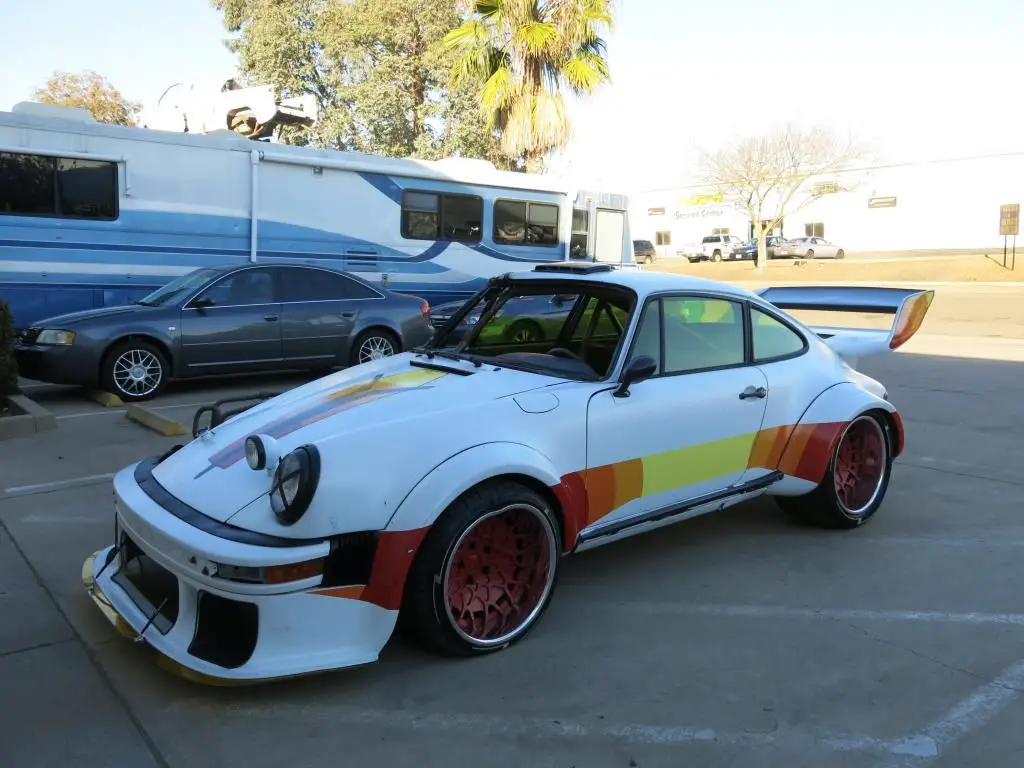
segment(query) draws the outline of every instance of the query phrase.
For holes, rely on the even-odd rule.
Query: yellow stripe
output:
[[[748,465],[748,461],[757,431],[714,441],[685,447],[643,457],[643,478],[642,497],[672,491],[682,487],[712,480],[717,477],[744,471]]]

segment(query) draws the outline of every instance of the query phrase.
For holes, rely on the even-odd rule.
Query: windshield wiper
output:
[[[467,361],[473,363],[475,367],[481,367],[483,364],[476,356],[465,353],[444,351],[433,348],[426,348],[422,353],[429,359],[433,359],[435,356],[455,361]]]

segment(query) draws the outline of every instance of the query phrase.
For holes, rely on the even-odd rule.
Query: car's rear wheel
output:
[[[845,258],[845,253],[843,249],[839,249],[836,254],[836,258],[841,259]]]
[[[141,339],[135,340],[130,339],[116,344],[106,353],[101,364],[101,384],[104,390],[116,395],[126,402],[143,401],[155,398],[165,387],[171,369],[166,355],[157,345]]]
[[[474,488],[452,503],[432,527],[409,573],[404,602],[405,625],[423,642],[446,654],[462,656],[501,650],[520,640],[535,626],[549,605],[555,590],[562,549],[559,525],[551,506],[540,494],[517,482],[500,480]]]
[[[815,255],[815,253],[813,249],[808,249],[805,255],[805,258],[809,259],[813,259]]]
[[[357,365],[397,354],[401,349],[400,342],[393,333],[385,329],[373,328],[363,332],[357,338],[352,347],[350,358],[350,365]]]
[[[720,262],[722,257],[721,251],[715,250],[712,255],[711,261],[716,262]]]
[[[507,342],[521,344],[537,342],[544,340],[543,330],[537,322],[530,320],[521,320],[513,323],[507,330],[504,335]]]
[[[882,504],[890,480],[892,464],[892,440],[885,419],[873,413],[866,413],[857,417],[847,425],[837,441],[824,478],[815,490],[804,496],[775,498],[783,510],[802,523],[824,527],[849,529],[861,526],[873,517]]]

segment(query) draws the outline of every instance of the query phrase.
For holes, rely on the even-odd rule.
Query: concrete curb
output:
[[[149,429],[165,436],[182,436],[190,434],[183,424],[177,421],[164,416],[134,403],[130,403],[126,405],[125,417],[136,422]]]
[[[105,407],[120,407],[124,405],[123,401],[117,396],[109,392],[94,390],[90,390],[85,393],[87,398]]]
[[[0,401],[7,403],[15,415],[7,417],[0,418],[0,440],[12,439],[58,428],[55,414],[53,414],[24,395],[16,395],[0,396]]]

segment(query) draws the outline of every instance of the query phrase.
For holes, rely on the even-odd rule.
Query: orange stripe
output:
[[[633,500],[641,497],[643,492],[643,484],[644,476],[642,459],[637,458],[619,463],[614,465],[615,481],[615,491],[614,510]]]
[[[588,504],[587,525],[608,514],[615,509],[616,487],[616,481],[615,464],[593,468],[586,471],[585,477]]]

